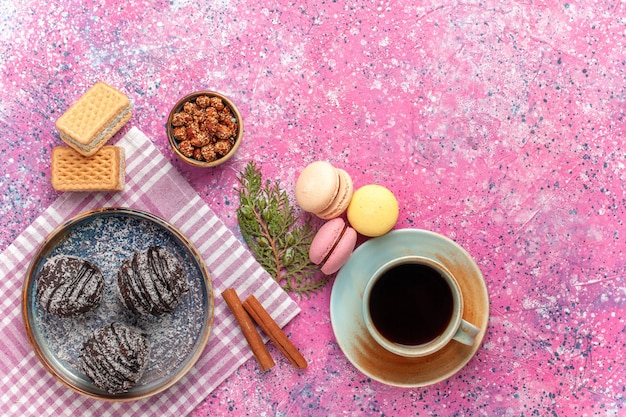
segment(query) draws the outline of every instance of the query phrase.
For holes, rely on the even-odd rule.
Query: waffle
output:
[[[119,191],[124,189],[125,183],[125,155],[124,148],[117,146],[104,146],[94,155],[87,157],[83,156],[68,146],[56,146],[52,152],[52,171],[51,178],[52,186],[58,191]]]
[[[118,90],[102,82],[97,82],[62,115],[56,122],[56,126],[62,140],[82,155],[89,156],[94,154],[130,119],[132,106],[127,96]]]

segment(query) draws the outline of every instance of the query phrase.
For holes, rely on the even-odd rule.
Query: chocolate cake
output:
[[[188,289],[188,284],[185,272],[181,265],[172,253],[159,246],[154,246],[143,252],[136,252],[134,256],[123,263],[118,272],[117,279],[119,290],[123,301],[127,308],[136,313],[144,315],[150,314],[157,315],[172,311]]]
[[[82,369],[95,385],[111,394],[115,394],[124,392],[135,386],[142,376],[148,362],[149,348],[146,335],[137,329],[119,322],[114,322],[96,330],[83,345],[81,357]]]
[[[48,259],[36,279],[36,297],[47,312],[62,317],[76,316],[96,308],[101,303],[104,287],[104,278],[98,267],[87,260],[76,257],[61,255]]]

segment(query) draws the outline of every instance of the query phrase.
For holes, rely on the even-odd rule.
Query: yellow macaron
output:
[[[370,184],[361,187],[355,191],[347,209],[347,217],[350,224],[356,231],[363,235],[370,237],[375,237],[380,236],[388,232],[393,228],[397,221],[399,213],[398,201],[392,192],[388,189],[380,185],[374,184]]]

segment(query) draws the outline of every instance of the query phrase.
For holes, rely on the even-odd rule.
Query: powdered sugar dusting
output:
[[[50,258],[46,262],[37,278],[37,297],[41,305],[45,306],[47,311],[58,316],[65,317],[78,315],[97,307],[101,301],[104,284],[102,275],[98,268],[90,262],[83,259],[61,255]]]
[[[122,323],[114,322],[97,330],[85,343],[82,357],[83,369],[96,385],[111,393],[120,393],[126,391],[137,383],[140,379],[148,360],[149,349],[145,335],[140,331]]]
[[[119,269],[117,280],[118,288],[125,305],[131,310],[139,314],[149,314],[158,315],[171,312],[175,308],[183,294],[188,290],[188,283],[183,268],[172,253],[159,246],[153,246],[145,252],[136,252],[133,257],[126,260]]]
[[[204,283],[200,268],[191,252],[181,240],[165,226],[146,218],[125,213],[105,212],[98,215],[86,218],[71,226],[60,240],[56,241],[52,248],[40,258],[33,273],[37,274],[47,259],[59,255],[77,256],[89,260],[100,268],[105,280],[105,287],[102,302],[98,308],[76,318],[59,318],[48,313],[36,300],[32,300],[36,326],[41,340],[70,373],[90,384],[89,380],[81,370],[80,357],[83,344],[96,329],[115,321],[128,324],[146,333],[150,350],[150,355],[147,367],[138,385],[159,385],[185,365],[186,361],[194,352],[209,321],[212,299]],[[164,247],[182,264],[190,288],[173,311],[159,316],[140,316],[127,309],[121,300],[116,280],[119,266],[137,252],[142,252],[154,245]]]

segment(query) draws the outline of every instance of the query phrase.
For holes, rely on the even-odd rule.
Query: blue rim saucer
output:
[[[469,362],[479,348],[486,332],[489,318],[489,300],[486,286],[482,273],[473,259],[463,248],[450,239],[433,232],[417,229],[399,229],[367,241],[357,248],[338,274],[332,288],[330,303],[330,314],[333,331],[340,347],[350,362],[364,374],[384,384],[402,387],[423,387],[445,380],[459,371]],[[386,350],[377,343],[366,329],[362,312],[363,292],[370,276],[382,265],[396,257],[417,255],[433,259],[447,267],[457,280],[463,294],[464,302],[463,318],[481,329],[473,346],[468,346],[452,341],[439,351],[426,357],[408,358],[399,356]]]

